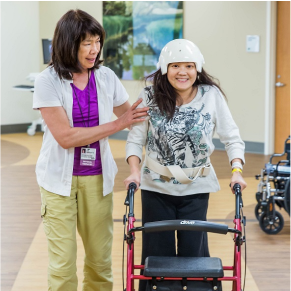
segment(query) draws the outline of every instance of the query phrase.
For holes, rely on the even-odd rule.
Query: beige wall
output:
[[[247,1],[243,2],[231,1],[204,2],[196,1],[185,2],[184,17],[184,37],[193,41],[200,47],[205,59],[205,69],[211,74],[219,79],[224,90],[228,98],[228,103],[235,120],[239,126],[242,138],[247,141],[264,142],[264,111],[265,85],[266,21],[266,1]],[[260,35],[260,53],[246,53],[246,35]]]
[[[264,143],[264,132],[265,128],[264,121],[265,92],[266,80],[265,76],[266,62],[266,14],[267,1],[248,1],[242,2],[232,1],[220,2],[184,1],[184,38],[190,39],[199,46],[205,58],[205,69],[212,75],[218,78],[228,97],[228,103],[235,120],[240,128],[242,138],[247,141]],[[102,1],[42,1],[38,2],[12,2],[11,7],[19,5],[23,11],[30,10],[31,4],[34,8],[39,4],[39,19],[27,13],[21,13],[22,21],[21,29],[26,27],[23,23],[30,23],[34,21],[35,26],[39,27],[39,36],[34,38],[34,43],[38,42],[34,47],[39,51],[26,57],[31,61],[38,60],[38,70],[42,70],[46,67],[43,64],[41,42],[41,38],[52,38],[57,21],[67,10],[78,8],[85,10],[102,23]],[[130,96],[130,102],[134,102],[143,86],[143,82],[135,81],[122,81]],[[246,53],[246,38],[248,34],[260,35],[260,53]],[[18,123],[14,120],[6,119],[6,123]],[[28,35],[27,30],[24,35]]]
[[[102,24],[102,1],[39,1],[39,18],[40,36],[39,40],[41,43],[41,39],[52,38],[57,23],[61,16],[71,9],[80,9],[85,11],[90,14],[94,17]],[[46,68],[46,65],[43,65],[42,53],[41,52],[40,61],[40,71]]]
[[[1,125],[28,123],[35,119],[39,118],[38,112],[32,110],[32,92],[14,90],[12,87],[19,84],[34,85],[26,78],[30,73],[39,71],[39,56],[40,52],[39,41],[39,25],[38,21],[39,11],[39,2],[8,2],[1,2]]]

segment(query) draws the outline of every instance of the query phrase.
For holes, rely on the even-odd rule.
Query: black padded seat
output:
[[[144,271],[144,275],[148,277],[172,277],[177,278],[181,277],[188,278],[199,278],[203,277],[212,278],[222,278],[224,275],[223,270],[222,263],[220,258],[210,257],[161,257],[151,256],[146,258],[145,263]]]

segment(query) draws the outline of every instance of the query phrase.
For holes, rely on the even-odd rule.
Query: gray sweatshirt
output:
[[[169,121],[160,111],[153,101],[153,91],[152,87],[147,87],[143,89],[139,96],[144,101],[138,107],[150,106],[149,120],[134,125],[130,131],[127,139],[126,150],[126,159],[133,155],[139,157],[142,161],[142,154],[143,146],[145,146],[146,154],[157,162],[165,166],[170,165],[178,165],[182,168],[190,168],[202,166],[208,161],[215,147],[212,141],[215,130],[224,145],[230,162],[236,158],[240,158],[245,164],[244,155],[244,143],[240,137],[239,130],[233,119],[226,102],[223,96],[216,86],[199,85],[197,93],[195,97],[190,103],[177,107],[173,118]],[[202,193],[217,192],[220,188],[219,183],[212,165],[209,176],[204,177],[200,177],[190,184],[182,184],[173,178],[169,181],[164,180],[160,175],[154,172],[147,167],[143,163],[141,171],[141,189],[172,195],[181,196]]]

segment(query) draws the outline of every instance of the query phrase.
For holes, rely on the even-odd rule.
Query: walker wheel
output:
[[[261,228],[265,233],[270,234],[275,234],[279,233],[282,229],[284,225],[284,220],[282,214],[277,211],[275,211],[275,215],[273,216],[274,215],[266,216],[268,215],[264,212],[263,211],[259,218],[259,224]]]
[[[263,205],[262,207],[261,203],[258,203],[255,207],[255,212],[254,210],[256,218],[258,221],[263,211]]]

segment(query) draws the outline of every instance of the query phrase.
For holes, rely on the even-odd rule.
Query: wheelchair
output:
[[[222,291],[222,281],[232,281],[232,291],[240,291],[244,290],[245,282],[241,277],[241,257],[242,245],[246,243],[245,236],[245,229],[246,219],[243,215],[242,208],[243,206],[241,188],[239,184],[234,184],[235,196],[235,202],[234,227],[230,228],[228,225],[205,221],[193,220],[169,220],[150,222],[138,227],[134,226],[135,219],[134,214],[134,193],[137,185],[131,182],[125,201],[126,209],[126,213],[123,218],[124,226],[127,230],[123,237],[127,244],[127,258],[126,285],[124,289],[124,271],[123,274],[123,291],[134,291],[134,280],[147,280],[146,291],[193,291],[197,290],[202,291]],[[140,231],[147,232],[159,232],[173,230],[202,231],[223,234],[232,233],[234,242],[233,261],[233,265],[229,266],[223,266],[220,258],[214,257],[168,257],[150,256],[146,258],[144,265],[138,265],[134,263],[134,249],[135,233]],[[143,270],[143,274],[139,275],[133,274],[136,269]],[[226,277],[225,272],[231,272]],[[127,206],[129,206],[128,216],[127,214]],[[243,273],[246,274],[246,268]]]
[[[280,212],[275,209],[276,204],[280,209],[282,208],[290,215],[290,136],[285,140],[284,147],[284,152],[280,154],[274,153],[270,158],[269,163],[265,164],[265,168],[261,169],[261,174],[255,176],[257,180],[260,180],[256,194],[257,203],[255,207],[255,215],[259,223],[261,229],[268,234],[276,234],[280,232],[284,225],[284,219]],[[273,163],[273,157],[283,157],[286,156],[286,159],[279,160],[277,163]]]

